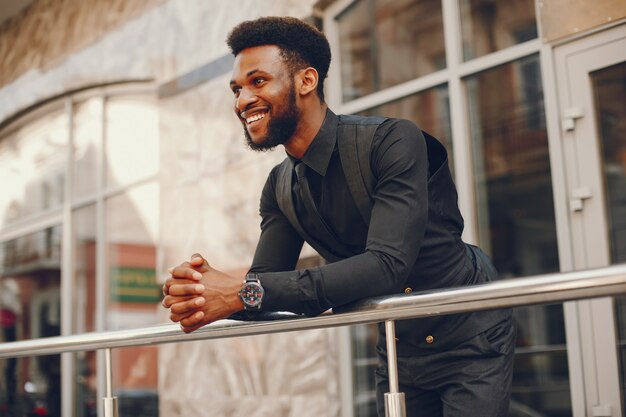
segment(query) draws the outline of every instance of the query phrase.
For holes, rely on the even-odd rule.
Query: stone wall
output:
[[[96,41],[127,21],[135,18],[148,9],[163,2],[165,0],[92,0],[88,1],[70,0],[38,0],[4,23],[0,28],[0,86],[4,86],[30,70],[44,71],[56,65],[64,58]]]

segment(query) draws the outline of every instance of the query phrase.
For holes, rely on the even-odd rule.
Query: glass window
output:
[[[0,244],[0,343],[54,336],[59,336],[60,330],[61,226],[57,226]],[[60,355],[0,360],[0,414],[10,416],[43,415],[60,417]]]
[[[113,374],[113,386],[114,394],[118,399],[119,416],[150,417],[159,416],[158,375],[158,369],[159,365],[158,358],[159,346],[143,346],[118,349],[112,350]]]
[[[64,197],[64,183],[66,167],[68,136],[67,118],[63,108],[58,108],[17,129],[0,139],[0,177],[2,181],[2,192],[0,192],[0,227],[42,212],[60,207]]]
[[[461,0],[460,4],[461,16],[461,24],[464,60],[469,60],[533,39],[537,38],[537,27],[535,13],[535,2],[531,0]]]
[[[538,57],[532,56],[470,76],[464,81],[467,90],[478,208],[478,222],[481,246],[490,252],[498,265],[500,273],[506,276],[524,276],[558,270],[558,261],[550,166]]]
[[[626,107],[623,102],[626,92],[626,63],[621,63],[592,73],[592,81],[595,94],[595,110],[601,141],[601,149],[603,161],[604,180],[607,203],[608,226],[610,233],[611,263],[626,263],[626,122]]]
[[[150,183],[129,190],[106,201],[107,261],[109,284],[108,306],[106,316],[107,330],[146,327],[160,322],[161,302],[161,287],[157,285],[155,272],[158,217],[158,184]],[[158,387],[158,348],[153,346],[118,349],[113,351],[113,385],[120,402],[120,414],[125,412],[129,415],[146,416],[158,415],[157,391]]]
[[[338,25],[341,69],[342,93],[343,101],[348,101],[447,67],[446,66],[441,5],[441,0],[358,0],[336,17]]]
[[[502,277],[516,277],[559,271],[550,164],[538,56],[531,56],[468,77],[465,82],[468,99],[476,188],[476,195],[480,244],[491,256]],[[571,415],[567,360],[562,308],[560,304],[515,309],[515,314],[518,330],[512,397],[512,413],[524,408],[538,414],[556,416]]]
[[[161,299],[161,288],[157,285],[155,275],[158,216],[158,187],[156,183],[148,183],[108,199],[105,204],[106,220],[109,291],[107,314],[107,329],[111,330],[141,327],[157,323],[157,313]]]
[[[153,96],[132,94],[110,97],[98,96],[75,103],[71,121],[63,105],[68,97],[49,104],[3,130],[0,140],[0,177],[3,181],[0,197],[0,230],[34,215],[58,216],[64,204],[71,204],[64,192],[66,178],[70,181],[73,199],[81,201],[72,214],[72,268],[71,281],[73,314],[66,330],[77,334],[96,331],[96,251],[97,241],[96,226],[101,219],[107,223],[107,241],[97,243],[108,248],[108,277],[113,284],[108,293],[104,329],[136,328],[157,323],[161,294],[155,280],[155,269],[158,205],[158,184],[154,181],[158,162],[158,129],[155,102]],[[59,335],[60,331],[60,269],[61,225],[0,243],[0,342]],[[43,415],[60,416],[60,364],[58,356],[0,361],[0,415],[19,416]],[[146,397],[130,391],[131,398],[156,399],[156,348],[128,348],[117,354],[120,389],[148,389],[151,394]],[[95,352],[74,353],[73,415],[84,417],[97,415],[97,369]],[[73,142],[71,153],[73,168],[71,178],[68,172],[68,140],[71,135]],[[96,210],[96,200],[107,196],[106,192],[115,194],[106,200],[103,212]],[[142,180],[142,185],[123,192],[119,188]],[[107,166],[100,166],[101,152],[106,152]],[[97,181],[105,178],[108,191]],[[131,411],[132,415],[156,415]]]
[[[95,97],[75,105],[73,119],[73,161],[74,165],[73,186],[73,198],[78,199],[95,195],[98,189],[97,179],[98,157],[101,151],[101,139],[103,130],[102,125],[102,98]]]
[[[363,114],[406,119],[413,121],[422,129],[438,139],[443,143],[448,152],[448,157],[451,170],[453,171],[453,162],[451,128],[448,88],[448,85],[442,85],[369,109],[361,113]]]
[[[375,350],[378,334],[378,328],[376,324],[368,324],[366,325],[358,325],[350,327],[351,338],[352,342],[352,353],[353,363],[352,363],[354,387],[354,416],[376,416],[376,395],[375,370],[378,366],[378,358]]]
[[[96,209],[95,204],[73,211],[73,230],[74,236],[73,240],[74,272],[73,276],[74,300],[74,308],[73,333],[95,332],[95,307],[96,301],[95,297],[96,267]]]
[[[158,123],[156,107],[154,98],[143,95],[141,96],[114,96],[108,99],[106,105],[106,124],[105,128],[106,136],[105,144],[106,166],[106,183],[108,187],[123,185],[157,174],[159,149],[158,142]]]
[[[603,162],[603,174],[611,259],[612,264],[626,262],[626,111],[624,100],[626,94],[626,63],[623,62],[592,73],[591,79],[594,93],[596,119],[598,123],[600,146]],[[621,366],[620,374],[622,389],[626,390],[626,297],[622,296],[615,299],[615,313],[617,322],[618,340],[618,349]],[[626,391],[623,392],[623,400],[626,399]]]
[[[73,307],[72,333],[77,334],[95,331],[96,295],[96,211],[95,204],[75,211],[73,215],[73,252],[74,264],[73,284],[74,294]],[[75,353],[75,417],[82,417],[97,416],[97,378],[96,351],[87,351]]]

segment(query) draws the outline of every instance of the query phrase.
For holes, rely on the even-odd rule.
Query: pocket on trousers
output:
[[[491,328],[478,335],[483,349],[487,352],[491,351],[493,353],[500,355],[505,355],[511,352],[514,346],[515,340],[515,327],[512,318],[506,320],[497,324]]]

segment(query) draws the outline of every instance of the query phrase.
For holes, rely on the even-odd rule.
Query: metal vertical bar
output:
[[[67,127],[67,145],[65,167],[66,172],[64,186],[61,254],[62,253],[60,286],[61,314],[61,334],[65,336],[71,335],[75,331],[73,314],[74,300],[73,239],[72,208],[72,198],[74,171],[73,160],[74,138],[74,115],[72,97],[65,97],[64,105]],[[75,361],[76,355],[72,353],[62,353],[61,358],[61,414],[65,416],[74,415],[75,381]]]
[[[117,397],[112,396],[112,370],[111,349],[105,349],[105,375],[106,379],[105,390],[106,395],[103,399],[104,407],[104,417],[118,417]]]
[[[106,314],[108,286],[106,259],[106,236],[105,213],[104,184],[106,159],[105,158],[105,99],[102,95],[98,100],[98,110],[99,134],[97,138],[95,147],[97,152],[96,177],[97,184],[96,189],[97,193],[96,198],[96,278],[95,283],[96,289],[95,293],[96,297],[95,308],[95,323],[96,331],[106,331]],[[105,361],[104,356],[104,352],[99,350],[97,353],[97,397],[105,397],[105,376],[102,371]],[[98,417],[103,417],[103,409],[98,407]]]
[[[385,417],[406,417],[405,397],[403,392],[399,392],[399,388],[397,368],[396,337],[395,339],[395,324],[394,320],[387,320],[385,323],[386,341],[387,351],[388,366],[389,386],[390,392],[384,394],[385,408]]]
[[[106,397],[112,397],[112,368],[111,349],[105,349],[105,370],[106,382],[105,389]]]

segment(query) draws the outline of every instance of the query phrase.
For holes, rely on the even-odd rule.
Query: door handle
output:
[[[583,201],[592,197],[592,190],[588,187],[578,187],[580,188],[573,189],[571,193],[570,206],[570,210],[573,212],[579,212],[583,210],[584,206]]]

